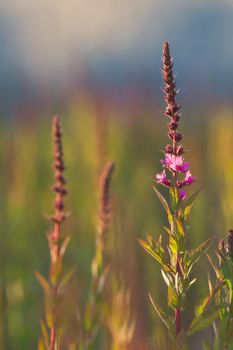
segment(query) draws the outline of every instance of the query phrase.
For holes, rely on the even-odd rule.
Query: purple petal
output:
[[[186,195],[186,192],[183,190],[179,190],[179,199],[181,200],[185,199]]]

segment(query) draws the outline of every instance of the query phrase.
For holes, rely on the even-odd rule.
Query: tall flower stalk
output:
[[[45,292],[45,323],[41,322],[42,335],[43,335],[39,342],[40,346],[40,349],[56,350],[60,348],[62,332],[64,331],[59,322],[59,306],[61,299],[62,289],[68,281],[71,276],[71,272],[62,278],[62,261],[69,239],[68,235],[65,238],[61,231],[61,226],[67,216],[64,204],[64,198],[67,194],[66,183],[63,173],[65,169],[63,153],[62,134],[59,116],[54,116],[52,123],[53,151],[53,156],[54,160],[53,164],[54,176],[54,183],[53,190],[55,194],[55,198],[53,202],[54,213],[48,219],[53,222],[53,227],[47,235],[50,254],[50,271],[49,280],[47,280],[37,271],[36,275]]]
[[[104,296],[106,296],[106,284],[109,267],[108,257],[106,244],[107,240],[107,235],[109,230],[110,208],[110,185],[115,166],[114,161],[107,161],[102,170],[99,179],[99,191],[98,210],[97,223],[96,246],[95,255],[92,264],[92,282],[90,295],[84,318],[84,339],[81,348],[88,349],[92,349],[93,348],[96,335],[101,323],[103,323],[103,313],[106,308],[104,301]]]
[[[207,318],[207,308],[212,298],[211,294],[206,298],[210,301],[196,315],[187,330],[185,330],[182,321],[182,313],[185,311],[187,303],[187,293],[191,286],[195,283],[196,279],[192,277],[192,269],[194,265],[199,259],[202,253],[206,251],[210,243],[210,238],[197,248],[189,251],[187,245],[187,238],[188,234],[187,230],[186,221],[189,215],[194,201],[200,190],[196,190],[193,194],[188,197],[185,189],[197,180],[190,172],[190,164],[184,160],[185,149],[181,143],[182,135],[178,130],[179,122],[181,117],[180,110],[181,106],[177,103],[176,98],[178,91],[176,88],[176,82],[173,73],[173,60],[171,56],[168,41],[163,44],[163,55],[162,76],[163,74],[165,100],[166,106],[163,114],[168,120],[168,136],[170,141],[166,146],[164,150],[164,157],[161,161],[163,170],[155,175],[155,183],[168,189],[169,193],[169,201],[160,193],[156,186],[154,190],[162,204],[167,214],[169,226],[165,228],[168,238],[168,246],[164,247],[162,234],[156,241],[149,235],[147,241],[139,240],[143,248],[158,261],[162,268],[162,275],[167,287],[167,295],[168,307],[173,310],[173,316],[166,314],[150,295],[150,299],[156,311],[168,330],[169,336],[176,344],[178,348],[187,335],[191,335],[211,323],[212,318],[217,317],[215,313],[208,316],[208,320],[204,324],[203,319]]]

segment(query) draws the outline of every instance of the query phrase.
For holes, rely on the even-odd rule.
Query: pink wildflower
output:
[[[171,181],[167,179],[165,170],[163,170],[162,173],[157,173],[156,176],[156,182],[160,184],[164,185],[168,187],[170,187],[171,183]]]
[[[186,195],[186,192],[183,190],[179,190],[178,194],[179,192],[179,199],[181,200],[185,199]]]
[[[184,162],[184,158],[181,156],[177,156],[173,154],[167,153],[165,153],[165,160],[161,160],[161,162],[163,165],[163,167],[165,167],[169,169],[170,171],[175,172],[181,172],[186,173],[188,170],[190,164],[188,162]]]
[[[196,179],[194,176],[192,176],[191,172],[188,170],[185,177],[183,184],[185,185],[189,185],[193,183]]]

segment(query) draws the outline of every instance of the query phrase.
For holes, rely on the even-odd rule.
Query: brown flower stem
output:
[[[89,326],[87,330],[84,338],[85,348],[93,342],[96,335],[96,331],[98,327],[98,323],[100,322],[100,310],[98,307],[98,303],[102,303],[103,295],[106,285],[106,281],[108,273],[107,259],[106,246],[106,240],[109,228],[110,204],[110,188],[111,180],[114,169],[114,162],[108,161],[104,166],[100,175],[99,184],[98,216],[96,240],[96,249],[94,258],[92,264],[92,283],[89,303],[88,304],[88,322]]]
[[[175,319],[176,331],[176,335],[178,335],[180,333],[181,329],[181,312],[180,308],[177,308],[175,311]]]
[[[53,190],[55,193],[55,199],[53,203],[54,210],[54,214],[49,218],[54,222],[53,230],[48,234],[48,238],[50,253],[50,282],[52,286],[52,292],[51,290],[53,301],[52,299],[53,304],[52,311],[54,313],[53,318],[53,324],[50,328],[50,350],[54,350],[57,342],[57,334],[55,312],[56,314],[56,303],[59,285],[60,269],[58,269],[58,263],[59,265],[62,258],[61,253],[61,247],[63,242],[61,236],[61,225],[65,219],[67,215],[64,211],[64,197],[67,193],[65,186],[66,182],[63,173],[65,169],[63,157],[62,134],[60,124],[60,118],[57,116],[53,118],[52,124],[53,146],[53,151],[54,161],[53,165],[55,182],[54,183]]]
[[[55,349],[56,333],[55,327],[53,327],[52,329],[51,327],[50,334],[50,350],[54,350]]]

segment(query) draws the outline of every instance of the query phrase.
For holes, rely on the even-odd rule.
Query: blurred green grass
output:
[[[48,275],[49,255],[45,233],[50,226],[43,213],[50,214],[53,195],[50,190],[53,180],[52,175],[51,117],[45,113],[35,120],[18,121],[11,125],[1,122],[0,135],[0,222],[1,226],[0,265],[0,300],[1,304],[0,321],[0,349],[35,349],[39,335],[39,321],[43,315],[43,297],[41,289],[34,275],[35,270],[41,271],[44,275]],[[114,111],[109,109],[106,144],[108,158],[116,161],[116,172],[113,179],[112,193],[113,201],[113,224],[109,240],[124,277],[133,291],[133,299],[134,311],[137,318],[138,337],[149,339],[156,336],[155,329],[160,329],[159,323],[154,314],[147,297],[148,290],[165,306],[164,289],[158,265],[138,246],[137,237],[144,238],[148,232],[156,237],[162,232],[166,221],[163,211],[152,190],[154,173],[161,170],[159,150],[167,143],[165,119],[158,113],[156,115],[146,112],[136,117],[117,118]],[[65,163],[67,167],[66,175],[69,193],[65,204],[72,213],[63,228],[72,238],[65,260],[65,269],[77,265],[76,282],[71,303],[84,303],[90,281],[90,267],[95,245],[97,195],[98,153],[96,135],[96,109],[94,105],[72,104],[63,117]],[[233,227],[233,121],[230,107],[218,112],[209,111],[210,119],[208,114],[197,119],[182,119],[181,128],[184,135],[183,144],[192,150],[184,156],[191,162],[192,172],[205,186],[194,207],[190,222],[190,245],[195,246],[211,235],[224,237],[228,228]],[[201,277],[192,297],[198,297],[202,290],[206,290],[206,269],[211,270],[204,256],[196,274]],[[192,304],[187,307],[192,312]]]

